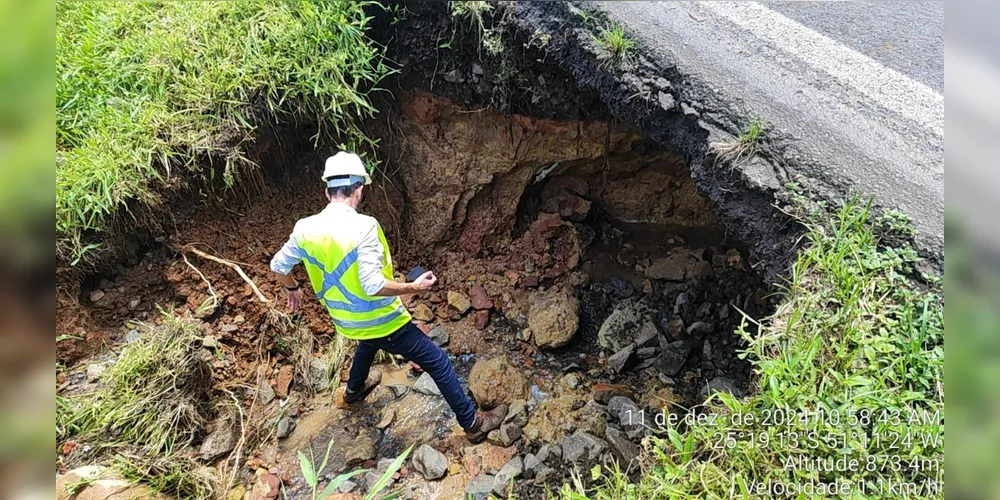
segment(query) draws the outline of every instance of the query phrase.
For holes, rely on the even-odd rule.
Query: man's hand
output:
[[[301,289],[299,289],[292,291],[286,291],[286,298],[287,306],[290,312],[294,312],[299,310],[302,307],[303,293]]]
[[[412,287],[417,291],[421,292],[430,290],[436,282],[437,280],[436,276],[430,271],[424,273],[411,283]]]

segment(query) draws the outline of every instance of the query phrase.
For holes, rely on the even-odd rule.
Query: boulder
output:
[[[658,259],[652,262],[645,268],[644,272],[647,277],[651,279],[660,279],[670,281],[681,282],[696,278],[701,276],[701,266],[703,262],[694,255],[687,253],[677,253]]]
[[[465,314],[468,310],[472,308],[472,304],[468,296],[458,291],[449,290],[447,293],[447,304],[452,307],[460,314]]]
[[[470,500],[485,500],[489,498],[492,492],[495,478],[493,475],[486,474],[482,474],[475,477],[466,484],[465,490],[466,498]]]
[[[635,344],[630,344],[620,350],[608,358],[608,362],[611,369],[616,373],[620,373],[628,362],[635,350]]]
[[[448,470],[448,461],[444,454],[427,444],[423,444],[413,453],[412,460],[413,468],[423,476],[426,480],[436,480],[444,477]]]
[[[668,343],[661,352],[653,366],[662,373],[668,376],[674,376],[679,373],[686,361],[691,349],[685,340],[679,340],[677,341]]]
[[[277,428],[277,438],[282,439],[287,438],[294,430],[296,426],[295,420],[287,416],[282,418],[278,421]]]
[[[528,326],[532,331],[535,344],[541,348],[557,348],[566,345],[573,337],[579,325],[579,302],[570,290],[560,287],[556,287],[544,292],[539,292],[534,295],[528,312]]]
[[[413,386],[413,391],[423,394],[433,396],[441,396],[441,392],[433,378],[428,373],[424,372],[415,382]]]
[[[510,365],[504,357],[499,357],[487,360],[478,360],[472,368],[469,375],[469,387],[478,403],[485,408],[492,408],[500,404],[524,398],[527,382],[521,371]]]
[[[485,288],[480,285],[475,285],[470,291],[470,300],[473,308],[477,310],[486,310],[494,308],[494,302],[489,296]]]
[[[512,482],[522,476],[524,470],[522,457],[515,456],[502,467],[497,473],[494,478],[492,492],[502,498],[506,498],[514,486]]]
[[[566,436],[562,439],[561,444],[563,458],[566,462],[577,463],[598,460],[603,453],[607,450],[607,443],[585,431],[577,431],[574,433]]]
[[[513,424],[503,424],[499,429],[499,437],[500,443],[504,446],[510,446],[520,438],[522,434],[522,430],[521,427]]]
[[[638,338],[643,338],[647,333],[640,334],[645,323],[653,312],[651,308],[643,302],[634,300],[625,300],[616,307],[602,324],[598,334],[598,340],[601,347],[613,352],[617,352],[634,342]]]
[[[236,430],[229,418],[221,418],[216,421],[215,430],[206,437],[202,443],[199,451],[199,455],[202,460],[208,461],[212,461],[232,451],[236,445],[237,441]]]
[[[636,444],[629,440],[623,432],[608,426],[605,434],[605,438],[613,455],[618,459],[620,467],[625,471],[632,469],[637,463],[637,459],[639,452],[639,448]]]
[[[430,330],[427,335],[438,347],[446,345],[449,341],[449,333],[447,327],[444,325],[438,325],[431,329]]]
[[[366,432],[362,432],[354,439],[345,452],[345,462],[347,466],[351,467],[359,465],[376,457],[376,453],[375,444],[371,436]]]

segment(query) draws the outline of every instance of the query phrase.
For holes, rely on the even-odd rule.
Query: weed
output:
[[[851,485],[857,497],[879,496],[878,481],[932,485],[944,479],[943,301],[940,289],[920,289],[906,279],[918,257],[910,247],[887,247],[877,236],[878,220],[873,220],[869,204],[855,198],[829,213],[817,205],[801,206],[794,213],[808,229],[808,243],[794,263],[782,304],[757,335],[750,335],[746,316],[737,332],[749,345],[742,354],[752,363],[757,382],[756,393],[742,400],[719,392],[706,403],[716,413],[726,415],[753,415],[757,421],[734,428],[729,418],[719,418],[717,424],[667,430],[665,435],[653,436],[652,465],[644,474],[633,498],[728,498],[748,495],[748,485],[767,480],[789,484],[837,480]],[[832,477],[793,465],[803,457],[811,460],[854,459],[865,465],[857,470],[838,471]],[[615,498],[621,479],[611,472],[592,494]],[[794,417],[770,424],[760,417],[779,414]],[[940,497],[932,488],[915,496]],[[743,436],[726,434],[734,430],[742,432]],[[789,440],[802,436],[797,445]]]
[[[711,143],[710,148],[716,157],[715,159],[716,163],[722,161],[734,166],[740,162],[751,157],[757,152],[765,130],[765,123],[761,120],[757,118],[752,118],[747,128],[741,131],[735,140]]]
[[[127,478],[147,483],[158,490],[185,496],[203,497],[212,495],[213,485],[208,476],[192,473],[200,467],[185,450],[200,437],[211,412],[211,373],[207,361],[197,355],[203,333],[195,321],[165,314],[162,326],[139,325],[143,332],[140,339],[127,345],[103,377],[104,387],[93,393],[75,397],[58,399],[57,422],[61,422],[62,435],[71,435],[78,441],[92,443],[92,451],[80,460],[111,461],[112,466]]]
[[[493,6],[486,1],[450,1],[449,5],[452,17],[461,19],[463,18],[467,20],[470,28],[475,29],[481,36],[486,30],[484,16],[489,14],[493,10]]]
[[[629,63],[631,58],[630,52],[634,46],[634,41],[627,37],[624,26],[612,21],[609,25],[601,30],[600,36],[594,36],[595,43],[609,54],[607,61],[610,64],[620,65]]]
[[[106,229],[111,218],[131,201],[155,205],[160,188],[173,184],[184,172],[199,172],[231,186],[244,170],[254,167],[243,150],[259,124],[289,121],[318,124],[317,136],[338,137],[353,148],[373,144],[356,124],[376,111],[366,95],[390,70],[382,63],[381,52],[365,35],[370,19],[363,10],[375,2],[229,2],[200,4],[198,9],[178,2],[61,2],[56,3],[56,227],[58,256],[75,263],[99,247],[85,235]],[[221,160],[218,169],[201,164],[204,158]]]

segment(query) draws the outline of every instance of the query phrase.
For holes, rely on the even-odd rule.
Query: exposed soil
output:
[[[379,218],[389,238],[398,275],[417,265],[434,270],[440,279],[436,292],[405,298],[409,309],[427,308],[432,316],[417,323],[425,332],[442,324],[450,336],[445,347],[464,384],[476,361],[505,358],[528,382],[509,396],[528,407],[521,437],[512,444],[469,445],[442,398],[417,393],[405,364],[379,366],[386,378],[364,406],[350,411],[338,407],[336,394],[306,387],[299,372],[285,395],[292,350],[261,331],[269,309],[232,269],[178,250],[188,245],[239,264],[267,298],[280,305],[283,295],[267,265],[298,219],[320,211],[326,203],[317,176],[331,147],[302,147],[303,130],[285,130],[257,140],[261,177],[246,180],[251,187],[222,205],[185,197],[169,203],[169,218],[149,227],[138,251],[102,273],[63,285],[57,312],[57,332],[83,338],[59,343],[58,356],[67,369],[59,378],[61,395],[83,392],[100,385],[86,374],[89,363],[113,360],[121,343],[135,340],[130,321],[156,322],[161,309],[198,316],[219,345],[212,367],[215,382],[243,385],[243,399],[252,400],[257,372],[279,393],[271,413],[298,423],[287,438],[270,437],[241,464],[239,482],[251,490],[255,469],[281,477],[290,499],[306,492],[295,452],[310,449],[320,455],[331,438],[337,443],[327,476],[365,467],[376,468],[411,444],[427,443],[446,455],[450,470],[443,481],[426,481],[408,465],[396,486],[412,498],[457,498],[483,474],[493,474],[512,457],[534,454],[583,430],[599,438],[631,429],[608,411],[605,384],[623,384],[640,409],[682,412],[704,400],[706,386],[739,394],[748,389],[750,367],[736,356],[743,343],[733,334],[743,314],[759,320],[773,310],[764,280],[791,245],[766,239],[787,235],[760,192],[747,192],[725,173],[708,172],[703,162],[705,135],[690,128],[698,119],[676,109],[614,124],[626,105],[604,78],[577,87],[582,71],[574,61],[568,69],[546,61],[552,50],[572,51],[550,31],[530,33],[506,24],[513,50],[506,60],[480,59],[476,42],[458,27],[454,48],[443,52],[439,44],[456,29],[440,4],[412,4],[408,20],[390,30],[389,50],[405,67],[384,117],[370,126],[381,135],[385,165],[360,209]],[[540,349],[531,329],[534,301],[550,290],[567,290],[578,303],[578,329],[557,349]],[[628,344],[648,322],[656,332],[616,366],[623,349],[607,347],[600,332],[614,311],[640,318],[619,329]],[[326,311],[313,299],[296,318],[313,333],[315,354],[326,352],[335,333]],[[553,467],[544,480],[519,479],[515,491],[529,498],[567,478],[572,466]],[[488,296],[492,306],[463,313],[448,304],[448,292]],[[531,79],[497,76],[512,64]],[[609,457],[606,451],[575,463],[581,468]],[[221,306],[204,314],[211,297],[209,282]],[[394,416],[384,430],[376,427],[390,413]],[[550,21],[528,16],[540,28]],[[760,227],[733,227],[756,220]],[[404,395],[390,386],[410,387]],[[645,432],[628,438],[638,444]],[[551,35],[541,44],[537,33]]]

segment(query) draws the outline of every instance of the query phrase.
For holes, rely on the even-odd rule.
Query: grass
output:
[[[744,129],[740,131],[738,136],[733,140],[716,142],[710,145],[710,148],[716,156],[716,164],[720,161],[734,165],[756,154],[765,132],[766,126],[764,122],[758,118],[752,118],[748,126]]]
[[[311,489],[311,498],[316,499],[324,499],[335,493],[337,488],[343,483],[357,475],[365,473],[368,469],[359,469],[349,473],[341,474],[330,480],[322,491],[317,495],[316,490],[319,484],[321,475],[329,461],[330,454],[334,445],[334,441],[330,439],[323,460],[318,469],[314,467],[315,457],[311,459],[301,451],[296,452],[299,460],[301,472],[306,483]],[[390,484],[393,475],[400,469],[412,450],[412,445],[393,460],[389,467],[369,490],[364,500],[374,500],[378,494]],[[399,492],[394,492],[382,498],[385,500],[398,497]]]
[[[372,142],[358,127],[358,120],[376,112],[366,94],[390,71],[382,62],[381,51],[365,35],[370,19],[362,9],[376,2],[224,2],[199,4],[197,9],[184,2],[85,2],[63,1],[56,3],[56,221],[58,256],[75,263],[99,245],[93,233],[107,229],[113,217],[133,202],[156,204],[159,190],[175,182],[180,174],[193,171],[229,186],[252,162],[247,156],[247,145],[258,127],[284,122],[318,123],[317,136],[335,137],[347,147],[359,147]]]
[[[201,472],[201,466],[187,454],[187,448],[201,438],[211,413],[211,369],[194,354],[201,348],[202,329],[192,320],[165,315],[162,326],[143,325],[140,339],[127,345],[102,377],[104,386],[92,394],[61,398],[57,412],[57,430],[81,444],[89,445],[91,451],[70,459],[88,463],[108,462],[126,478],[146,483],[158,490],[184,497],[205,497],[211,495],[213,486],[210,477]]]
[[[636,43],[627,36],[624,26],[612,21],[608,26],[602,29],[600,35],[594,37],[595,43],[609,54],[607,61],[612,64],[620,65],[629,62],[631,58],[631,52]]]
[[[741,400],[722,393],[714,395],[703,410],[720,416],[713,424],[674,427],[648,441],[649,460],[639,483],[623,489],[621,473],[606,473],[595,489],[570,488],[560,496],[575,499],[585,494],[600,498],[726,498],[755,496],[751,485],[763,482],[797,484],[838,481],[850,485],[852,498],[882,497],[893,493],[885,489],[888,481],[912,483],[928,489],[908,491],[913,498],[942,498],[944,473],[943,298],[940,284],[930,277],[930,285],[917,285],[912,278],[917,257],[912,248],[884,246],[900,223],[898,213],[876,218],[868,205],[855,199],[828,213],[822,205],[810,204],[798,194],[795,214],[808,229],[808,241],[793,265],[783,303],[755,337],[746,333],[747,317],[738,332],[749,344],[743,355],[753,364],[757,391]],[[796,459],[857,459],[862,467],[857,471],[819,472],[795,468]]]

